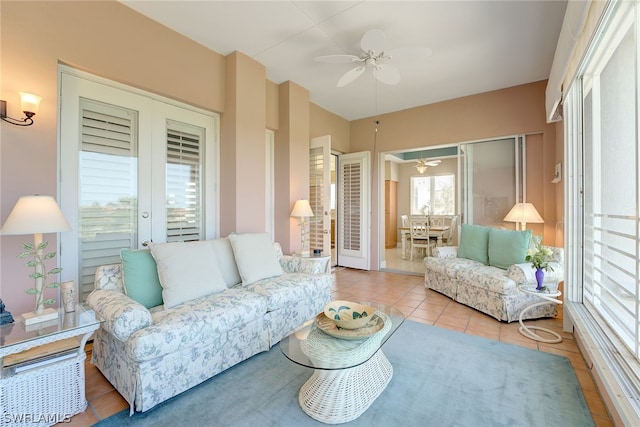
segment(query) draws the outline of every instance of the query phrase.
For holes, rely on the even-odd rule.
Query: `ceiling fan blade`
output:
[[[378,53],[383,52],[386,44],[386,38],[384,34],[381,30],[374,29],[366,32],[363,36],[361,40],[361,47],[363,51],[367,53],[371,52]]]
[[[380,64],[375,67],[373,72],[376,79],[382,83],[389,85],[395,85],[399,83],[401,79],[400,74],[398,70],[394,65],[390,64]]]
[[[354,55],[340,54],[334,55],[328,55],[315,57],[314,60],[319,62],[328,63],[348,63],[360,61],[359,57]]]
[[[342,87],[347,85],[355,80],[365,72],[366,66],[362,65],[352,69],[343,75],[337,83],[337,87]]]
[[[428,161],[424,162],[425,165],[430,166],[438,166],[441,162],[441,160],[434,160],[432,161]]]
[[[395,61],[410,61],[421,60],[426,59],[432,55],[432,49],[425,47],[397,47],[399,48],[394,48],[386,54]]]

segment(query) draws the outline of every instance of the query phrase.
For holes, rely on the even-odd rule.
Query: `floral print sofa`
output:
[[[521,292],[517,286],[525,284],[535,284],[535,272],[528,262],[517,263],[504,268],[486,264],[477,260],[458,257],[458,247],[451,246],[435,247],[432,257],[425,257],[425,286],[449,297],[459,302],[491,316],[500,321],[510,322],[518,320],[521,313],[525,308],[542,301],[539,297]],[[564,269],[563,248],[547,247],[553,252],[548,265],[554,269],[545,273],[544,285],[557,289],[558,283],[563,281]],[[553,317],[557,315],[557,304],[547,303],[526,312],[522,319]]]
[[[320,264],[301,258],[283,255],[279,244],[270,243],[284,273],[244,284],[233,260],[235,255],[226,237],[212,242],[217,244],[218,259],[226,259],[224,275],[226,286],[224,290],[183,302],[169,308],[165,304],[148,309],[128,296],[124,285],[122,264],[100,266],[96,272],[94,290],[86,301],[104,321],[94,338],[92,361],[130,405],[130,412],[138,411],[143,412],[232,366],[260,352],[266,351],[305,321],[316,315],[330,299],[331,275],[324,272]]]

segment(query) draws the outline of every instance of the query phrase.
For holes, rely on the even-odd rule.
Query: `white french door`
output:
[[[116,85],[80,76],[63,68],[60,75],[61,96],[60,135],[60,200],[62,209],[72,225],[72,231],[61,234],[61,262],[63,279],[77,282],[82,301],[93,286],[93,275],[98,265],[120,262],[120,250],[140,248],[151,242],[188,241],[214,237],[217,233],[217,195],[214,162],[216,150],[215,137],[216,117]]]
[[[329,135],[312,139],[310,145],[310,189],[309,202],[314,215],[310,220],[310,238],[309,240],[311,249],[322,249],[322,253],[326,256],[331,255],[331,209],[330,205],[331,195],[331,137]]]
[[[338,243],[337,247],[339,265],[347,267],[370,270],[370,179],[370,152],[359,152],[357,153],[344,154],[339,156],[338,179],[339,196],[338,209]]]

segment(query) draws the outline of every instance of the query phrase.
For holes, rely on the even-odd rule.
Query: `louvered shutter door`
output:
[[[184,241],[194,241],[203,239],[202,184],[202,166],[204,142],[204,129],[168,120],[167,128],[166,198],[167,242]]]
[[[309,200],[311,208],[315,216],[309,219],[310,223],[309,244],[310,249],[323,249],[324,234],[323,213],[325,209],[323,173],[323,151],[321,147],[310,149],[310,187]]]
[[[369,235],[369,182],[370,178],[369,171],[369,152],[360,152],[340,156],[339,165],[339,202],[338,211],[339,215],[338,222],[340,229],[338,251],[338,263],[343,266],[368,270],[370,265],[368,241]]]
[[[120,262],[120,248],[131,248],[135,246],[137,231],[137,112],[96,102],[81,98],[81,140],[79,172],[79,182],[80,268],[79,275],[82,302],[93,287],[95,268],[100,265]]]

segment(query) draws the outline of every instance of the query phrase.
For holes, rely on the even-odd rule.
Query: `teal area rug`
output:
[[[594,424],[575,374],[567,358],[413,322],[407,320],[382,348],[394,368],[393,378],[385,390],[364,414],[357,419],[342,425],[371,427],[388,426],[590,426]],[[298,405],[298,392],[313,370],[296,365],[282,355],[277,345],[268,352],[259,354],[243,362],[145,413],[137,413],[132,416],[125,410],[97,424],[101,427],[116,426],[318,426],[325,425],[307,416]]]

